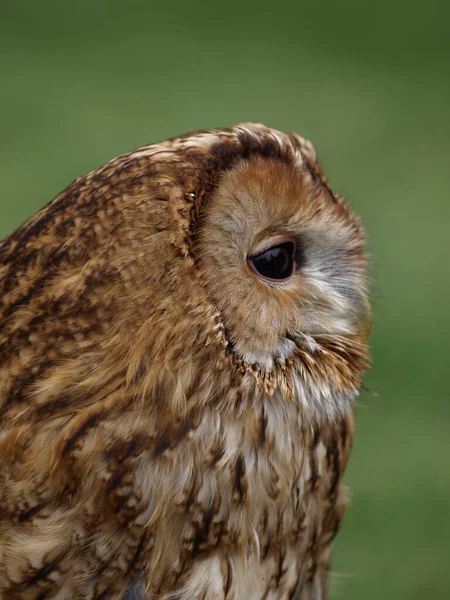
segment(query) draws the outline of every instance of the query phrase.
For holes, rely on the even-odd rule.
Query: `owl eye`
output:
[[[280,281],[288,279],[293,274],[295,266],[295,245],[291,240],[272,247],[259,254],[249,258],[249,262],[254,271],[263,278],[269,280]]]

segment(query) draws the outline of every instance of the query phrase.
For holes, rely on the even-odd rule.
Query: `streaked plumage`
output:
[[[330,547],[345,510],[347,496],[340,483],[353,437],[353,406],[367,362],[366,339],[371,318],[366,295],[364,233],[346,203],[331,191],[317,163],[311,144],[295,134],[286,135],[260,125],[246,124],[227,129],[204,131],[147,146],[120,157],[76,180],[67,190],[0,244],[0,596],[6,599],[81,599],[158,598],[246,600],[325,599]],[[298,264],[294,277],[280,283],[260,280],[247,261],[272,242],[295,239]]]

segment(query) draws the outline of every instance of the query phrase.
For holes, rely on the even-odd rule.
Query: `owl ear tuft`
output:
[[[316,152],[314,147],[312,143],[308,140],[295,133],[289,133],[288,136],[292,143],[294,147],[299,149],[302,155],[312,166],[316,166],[317,162]]]

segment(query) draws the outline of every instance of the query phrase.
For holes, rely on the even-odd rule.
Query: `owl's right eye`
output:
[[[293,274],[295,270],[295,244],[291,240],[271,247],[259,254],[249,258],[249,263],[253,270],[263,279],[270,281],[282,281],[290,278]]]

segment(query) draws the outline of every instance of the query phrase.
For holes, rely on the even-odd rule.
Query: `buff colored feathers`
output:
[[[231,128],[203,131],[141,148],[79,178],[51,203],[0,244],[0,597],[6,600],[132,599],[229,600],[325,599],[332,541],[340,525],[347,501],[340,482],[353,437],[353,406],[368,359],[366,343],[371,314],[367,300],[363,230],[345,202],[330,190],[309,142],[294,134],[286,135],[261,125],[245,124]],[[295,250],[295,272],[281,281],[263,277],[252,266],[252,257],[283,243]]]

